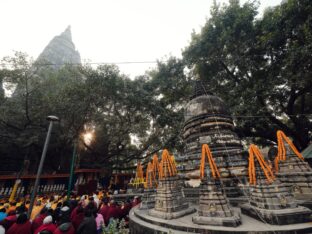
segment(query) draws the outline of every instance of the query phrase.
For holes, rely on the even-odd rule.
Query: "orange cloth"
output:
[[[30,220],[34,220],[38,214],[39,214],[43,207],[42,205],[38,206],[34,206],[31,214]]]

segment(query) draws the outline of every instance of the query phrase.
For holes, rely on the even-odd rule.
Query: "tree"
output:
[[[212,17],[208,21],[199,34],[193,34],[191,43],[185,50],[183,54],[185,60],[195,76],[209,83],[210,90],[224,99],[233,113],[237,117],[238,131],[242,137],[251,137],[262,144],[270,144],[276,141],[276,131],[280,129],[293,138],[299,149],[305,148],[311,139],[311,120],[308,115],[311,111],[311,92],[312,88],[311,71],[311,27],[312,14],[310,1],[290,0],[274,8],[267,9],[262,18],[257,19],[257,5],[251,1],[241,5],[238,0],[231,0],[229,5],[220,6],[215,3],[211,13]]]

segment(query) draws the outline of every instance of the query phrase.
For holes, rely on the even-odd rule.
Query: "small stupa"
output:
[[[239,214],[234,212],[227,199],[224,193],[224,189],[220,179],[220,174],[210,150],[209,146],[206,144],[202,144],[202,152],[200,168],[200,175],[201,179],[198,215],[192,218],[193,222],[197,224],[207,225],[222,226],[230,226],[235,227],[241,224],[241,222]],[[210,169],[206,174],[205,171],[205,165],[206,157],[208,158],[208,162]]]
[[[308,222],[312,213],[311,210],[305,207],[298,206],[292,194],[288,192],[286,186],[275,177],[271,168],[265,160],[256,146],[252,144],[249,149],[249,169],[248,167],[249,177],[250,195],[248,203],[241,205],[242,212],[251,216],[265,223],[277,225],[282,225]]]
[[[149,161],[146,171],[146,176],[144,192],[141,204],[140,205],[140,209],[149,209],[154,208],[155,204],[155,198],[157,185],[157,181],[156,174],[154,170],[153,164],[150,162]]]
[[[310,200],[312,199],[312,170],[308,163],[304,161],[304,158],[301,154],[296,148],[288,137],[281,131],[277,131],[278,149],[278,153],[275,160],[275,165],[276,175],[279,179],[279,180],[285,184],[290,192],[294,194],[297,199]]]
[[[188,204],[184,201],[181,189],[181,184],[179,178],[177,174],[177,170],[174,163],[171,158],[168,151],[165,149],[162,154],[162,159],[160,163],[159,180],[155,200],[155,208],[150,210],[149,211],[149,215],[160,218],[165,219],[173,219],[178,218],[196,211],[194,208],[190,208]]]

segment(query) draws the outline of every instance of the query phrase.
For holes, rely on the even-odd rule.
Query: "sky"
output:
[[[54,36],[58,35],[65,30],[67,26],[71,25],[73,42],[80,53],[82,60],[95,63],[142,62],[148,61],[165,60],[170,56],[181,57],[181,51],[189,44],[192,31],[199,32],[201,28],[209,17],[210,10],[213,0],[83,0],[0,0],[0,23],[1,27],[0,48],[0,58],[13,54],[13,50],[25,52],[35,59]],[[133,78],[154,67],[155,63],[132,63],[130,64],[119,64],[121,72],[126,74]],[[280,4],[281,0],[259,0],[260,4],[259,12],[263,12],[266,7]],[[216,0],[221,3],[227,0]]]

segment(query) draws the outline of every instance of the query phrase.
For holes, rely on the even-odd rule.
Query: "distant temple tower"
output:
[[[59,69],[59,68],[67,63],[72,64],[80,64],[81,60],[79,52],[75,49],[75,46],[72,40],[71,29],[69,25],[64,32],[59,35],[54,37],[49,43],[38,57],[36,61],[37,64],[50,64],[51,67],[55,69]]]
[[[180,170],[187,174],[187,177],[195,179],[199,177],[199,168],[201,152],[201,148],[203,144],[208,144],[214,157],[220,171],[221,177],[224,184],[227,197],[237,197],[241,195],[240,189],[238,188],[239,178],[243,180],[247,172],[247,157],[243,158],[243,148],[240,139],[234,131],[234,126],[233,121],[222,99],[207,92],[206,88],[201,81],[197,81],[195,85],[194,95],[192,96],[185,109],[185,122],[182,136],[185,144],[185,153],[177,159]]]

